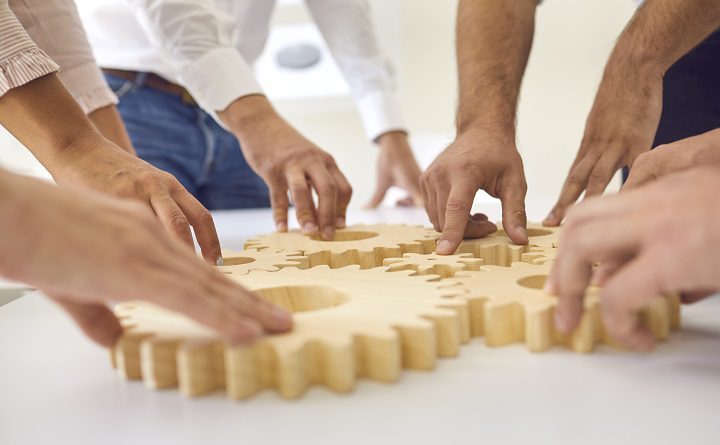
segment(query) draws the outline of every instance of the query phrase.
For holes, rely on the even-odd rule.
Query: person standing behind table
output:
[[[198,258],[192,250],[164,232],[149,208],[133,200],[123,200],[72,187],[56,187],[45,182],[0,171],[0,258],[0,276],[27,283],[41,290],[64,309],[90,338],[104,346],[112,346],[121,333],[120,323],[108,306],[109,302],[144,299],[184,314],[237,342],[250,342],[265,332],[288,331],[293,325],[289,314],[252,294]],[[0,124],[31,150],[51,153],[81,147],[85,150],[123,151],[100,135],[56,75],[59,66],[32,41],[5,0],[0,0]],[[51,17],[62,10],[47,3],[43,10]],[[57,30],[57,37],[72,40],[72,36]]]
[[[497,230],[484,215],[469,215],[474,196],[480,188],[503,202],[503,227],[514,243],[527,244],[525,204],[526,184],[522,161],[515,144],[515,125],[518,94],[532,44],[537,0],[499,2],[488,0],[461,0],[458,13],[457,42],[460,93],[456,139],[431,165],[420,180],[426,209],[436,229],[442,232],[437,250],[441,254],[453,254],[463,237],[482,237]],[[584,189],[589,196],[601,193],[617,169],[650,149],[661,113],[663,75],[671,65],[716,30],[720,21],[720,3],[715,0],[648,0],[637,12],[618,40],[608,62],[591,112],[588,118],[580,150],[562,191],[558,204],[544,222],[547,226],[559,224],[568,205],[573,203]],[[660,125],[671,125],[666,118]]]
[[[288,189],[292,197],[300,226],[304,233],[332,239],[335,228],[345,227],[345,211],[353,191],[330,155],[305,138],[277,114],[255,79],[252,66],[264,49],[268,36],[275,0],[237,0],[232,2],[208,0],[78,0],[78,4],[99,64],[104,68],[108,81],[120,98],[119,108],[139,155],[160,168],[172,173],[202,202],[210,209],[272,206],[277,231],[287,231]],[[389,65],[379,52],[367,3],[361,0],[305,0],[311,14],[350,86],[368,136],[380,146],[378,189],[370,204],[377,207],[390,185],[403,186],[419,204],[418,180],[420,172],[409,145],[397,102],[393,75]],[[319,195],[317,210],[312,197],[312,189]]]

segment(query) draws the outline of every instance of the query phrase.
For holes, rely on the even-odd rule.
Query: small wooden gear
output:
[[[522,261],[522,255],[527,252],[533,247],[545,247],[549,248],[556,247],[560,232],[560,227],[547,227],[537,224],[528,224],[527,229],[529,241],[528,245],[516,245],[508,238],[502,227],[498,223],[498,231],[483,238],[464,240],[455,253],[458,254],[468,253],[483,260],[485,265],[509,266],[514,262]]]
[[[309,266],[309,259],[301,255],[297,252],[281,252],[269,250],[247,249],[239,252],[229,251],[223,251],[224,266],[219,266],[220,271],[227,274],[237,274],[242,275],[254,270],[261,270],[271,272],[276,271],[285,267],[295,267],[306,270]]]
[[[527,252],[523,253],[521,257],[522,261],[523,262],[536,265],[541,265],[555,260],[557,256],[558,249],[554,247],[538,247],[535,246],[528,248]]]
[[[275,272],[253,271],[245,275],[230,275],[233,279],[268,300],[294,312],[294,329],[290,333],[264,337],[251,346],[231,347],[212,331],[178,314],[142,302],[122,303],[115,309],[125,328],[125,332],[114,348],[114,362],[123,377],[142,380],[153,389],[178,386],[185,395],[198,395],[224,386],[231,398],[244,399],[267,387],[276,387],[283,397],[299,397],[310,384],[323,384],[337,391],[350,391],[358,377],[367,377],[385,382],[397,381],[402,368],[428,370],[435,366],[436,357],[452,357],[458,354],[459,346],[470,339],[469,315],[466,301],[442,298],[449,291],[455,294],[464,293],[447,280],[439,290],[436,276],[409,276],[411,271],[387,272],[386,267],[362,271],[357,265],[335,270],[321,266],[306,270],[285,268]]]
[[[403,270],[410,270],[415,271],[417,275],[438,275],[445,278],[454,276],[457,272],[469,270],[477,271],[484,264],[482,259],[474,258],[471,253],[452,255],[440,255],[436,253],[427,254],[405,253],[402,258],[388,258],[384,260],[384,264],[391,272]]]
[[[553,317],[558,298],[543,292],[543,286],[553,264],[532,265],[525,263],[513,263],[511,267],[484,266],[477,272],[470,271],[458,273],[453,279],[452,287],[456,290],[458,281],[468,292],[458,296],[469,302],[472,336],[484,336],[486,344],[490,346],[500,346],[516,342],[524,342],[531,351],[537,352],[546,350],[555,345],[565,345],[577,352],[591,352],[597,343],[616,344],[604,331],[601,315],[599,309],[599,288],[588,288],[584,302],[584,312],[579,327],[570,335],[562,334],[555,329]],[[659,297],[640,315],[658,340],[666,340],[671,330],[679,329],[680,320],[679,297],[675,296]]]
[[[406,253],[428,254],[434,251],[439,234],[432,229],[419,226],[377,224],[379,225],[355,225],[336,231],[334,241],[324,241],[318,238],[307,236],[296,230],[282,233],[278,232],[252,239],[247,242],[245,247],[265,250],[297,252],[308,257],[310,266],[327,265],[333,268],[339,268],[354,264],[360,265],[363,269],[382,266],[385,258],[399,258]]]

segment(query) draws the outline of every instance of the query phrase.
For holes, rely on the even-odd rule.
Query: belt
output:
[[[197,103],[189,92],[183,87],[167,80],[153,73],[146,73],[143,85],[154,89],[172,94],[180,97],[183,103],[193,106],[197,106]],[[130,81],[135,81],[140,73],[141,72],[124,70],[103,68],[102,71],[105,73],[115,77]]]

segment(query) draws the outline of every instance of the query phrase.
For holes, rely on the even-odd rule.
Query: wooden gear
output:
[[[477,271],[484,264],[482,259],[475,258],[469,253],[453,255],[440,255],[436,253],[427,254],[405,253],[402,258],[386,258],[383,263],[391,272],[403,270],[410,270],[415,271],[417,275],[438,275],[444,278],[451,277],[460,271],[469,270]]]
[[[307,236],[296,230],[282,233],[278,232],[252,239],[247,242],[245,247],[266,250],[299,252],[309,258],[310,266],[327,265],[334,269],[353,264],[359,264],[363,269],[382,266],[385,258],[399,258],[406,253],[426,254],[434,251],[439,234],[432,229],[419,226],[397,225],[381,225],[354,225],[336,231],[334,241],[324,241],[318,238]]]
[[[185,395],[197,395],[225,386],[230,398],[244,399],[267,387],[276,387],[282,396],[290,398],[300,396],[309,384],[323,384],[337,391],[350,391],[358,376],[391,383],[399,378],[401,368],[429,370],[435,366],[436,357],[452,357],[458,354],[459,345],[470,340],[468,305],[464,300],[442,298],[447,289],[438,289],[437,277],[409,276],[411,271],[389,273],[385,267],[361,271],[358,265],[337,269],[321,266],[306,270],[285,268],[275,272],[253,271],[245,275],[229,275],[236,281],[270,301],[294,312],[294,329],[290,333],[264,337],[251,346],[231,347],[212,331],[183,316],[146,303],[135,302],[119,304],[116,311],[125,328],[125,332],[114,348],[114,362],[123,377],[142,380],[153,389],[179,386]],[[443,286],[458,294],[464,292],[446,281]]]
[[[297,252],[280,252],[269,250],[247,249],[239,252],[229,251],[223,251],[223,255],[224,265],[219,267],[220,271],[227,274],[237,274],[242,275],[254,270],[261,270],[271,272],[276,271],[285,267],[295,267],[306,270],[309,266],[309,259],[301,255]]]
[[[527,231],[529,241],[528,245],[516,245],[508,238],[502,227],[498,223],[498,231],[483,238],[466,240],[461,243],[455,253],[459,254],[470,253],[473,257],[482,259],[485,265],[508,266],[514,262],[522,261],[522,255],[534,247],[548,248],[557,247],[560,231],[560,227],[547,227],[537,224],[528,224]]]

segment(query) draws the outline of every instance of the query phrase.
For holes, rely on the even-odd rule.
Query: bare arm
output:
[[[587,121],[582,143],[564,185],[557,203],[544,222],[549,225],[559,225],[568,210],[584,191],[586,196],[598,195],[603,192],[617,170],[625,165],[632,166],[638,156],[650,150],[662,113],[663,74],[678,60],[720,26],[720,2],[713,0],[648,0],[637,12],[618,40],[609,60],[591,112]]]
[[[97,130],[106,138],[127,152],[135,155],[136,153],[121,117],[115,105],[111,105],[97,109],[89,113],[87,116],[94,125]]]
[[[496,227],[483,215],[470,215],[473,200],[477,190],[483,190],[502,201],[503,209],[503,225],[509,237],[518,244],[527,244],[525,205],[526,185],[522,161],[515,144],[515,114],[519,91],[533,38],[536,0],[498,1],[461,0],[458,12],[457,41],[457,54],[459,77],[459,99],[456,140],[439,156],[422,176],[421,183],[426,210],[436,230],[442,231],[437,251],[442,254],[453,254],[463,237],[481,237],[493,232]]]

